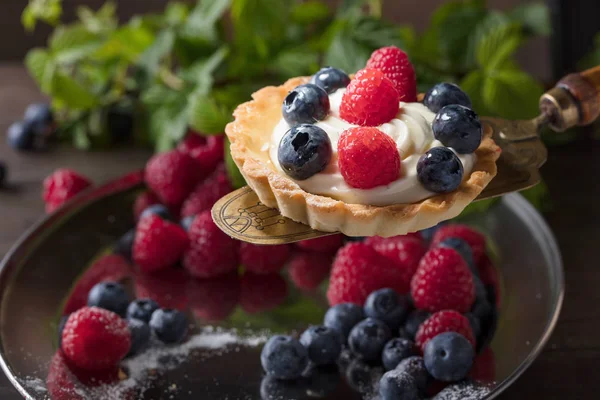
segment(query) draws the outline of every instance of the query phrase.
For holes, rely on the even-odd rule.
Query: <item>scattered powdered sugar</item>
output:
[[[446,387],[431,400],[480,400],[487,396],[491,391],[490,387],[472,382],[462,382]]]

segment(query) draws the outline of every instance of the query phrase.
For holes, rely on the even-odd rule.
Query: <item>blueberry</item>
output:
[[[132,251],[133,243],[135,239],[135,229],[131,229],[122,236],[118,240],[113,249],[114,253],[119,254],[126,258],[126,259],[131,260],[132,258]]]
[[[291,127],[299,124],[311,124],[326,118],[330,110],[329,98],[327,92],[319,86],[310,83],[301,85],[290,91],[284,100],[282,107],[283,118]]]
[[[135,319],[140,320],[144,322],[149,323],[153,313],[160,307],[154,300],[147,298],[149,299],[138,299],[133,301],[128,305],[126,315],[127,319]]]
[[[469,321],[469,323],[472,329],[475,338],[479,338],[481,334],[481,324],[479,318],[472,313],[471,314],[470,312],[465,314],[465,316]]]
[[[341,303],[329,308],[324,317],[324,325],[339,332],[342,337],[344,342],[347,340],[349,334],[353,327],[365,318],[365,316],[363,308],[353,303]]]
[[[31,124],[34,132],[37,135],[43,135],[47,133],[51,126],[54,122],[54,117],[51,109],[49,104],[41,103],[36,103],[28,106],[25,112],[24,116],[24,120]]]
[[[88,295],[87,305],[91,307],[92,306],[99,307],[113,312],[121,316],[125,316],[129,301],[129,297],[122,285],[115,282],[102,282],[95,285],[90,291]]]
[[[454,237],[448,237],[439,244],[439,247],[451,248],[455,250],[460,254],[467,264],[474,275],[478,276],[478,271],[475,266],[473,258],[472,250],[470,246],[467,242],[460,238]]]
[[[369,295],[365,303],[364,309],[367,317],[371,317],[382,321],[386,323],[392,331],[396,331],[403,323],[409,308],[406,298],[397,294],[393,289],[385,288],[373,292]]]
[[[291,128],[283,137],[279,145],[278,154],[278,160],[283,170],[292,178],[298,180],[304,180],[324,170],[330,162],[332,154],[332,150],[331,141],[325,131],[315,125],[303,124]]]
[[[188,216],[184,218],[180,221],[180,225],[188,232],[191,225],[195,218],[195,215],[191,215],[193,216]]]
[[[431,314],[430,312],[423,310],[415,310],[409,314],[402,329],[405,334],[410,340],[414,340],[417,332],[420,326]]]
[[[401,361],[396,368],[396,370],[404,372],[410,375],[414,379],[417,386],[420,390],[424,392],[427,388],[432,380],[432,378],[426,368],[424,362],[423,358],[419,356],[412,356]]]
[[[433,236],[438,229],[442,226],[448,222],[444,221],[443,221],[432,227],[420,231],[422,237],[424,241],[428,243],[432,240]]]
[[[0,161],[0,187],[3,186],[6,180],[7,174],[7,167],[5,163]]]
[[[488,296],[487,291],[484,285],[479,277],[479,273],[477,270],[477,274],[474,273],[473,277],[473,281],[475,289],[475,303],[482,302],[488,302]]]
[[[8,128],[7,135],[7,142],[10,147],[16,150],[28,150],[32,149],[34,142],[34,132],[31,123],[27,122],[20,121],[13,124]]]
[[[426,344],[424,352],[424,360],[426,368],[435,379],[446,382],[455,382],[465,378],[471,368],[475,353],[473,348],[469,341],[463,336],[454,332],[446,332],[436,336]]]
[[[392,336],[390,329],[384,322],[373,318],[367,318],[356,325],[350,332],[348,340],[349,345],[352,352],[363,358],[366,362],[380,362],[382,351],[386,343]]]
[[[342,350],[342,345],[339,333],[334,329],[323,326],[312,326],[303,332],[300,338],[300,342],[307,350],[309,360],[316,365],[323,365],[332,364],[336,362]]]
[[[471,312],[477,317],[481,319],[482,319],[486,318],[490,316],[493,310],[492,306],[487,299],[483,298],[481,299],[477,299],[475,303],[473,305],[471,309]]]
[[[427,92],[423,100],[424,105],[429,108],[432,112],[436,113],[445,106],[453,104],[458,104],[472,109],[472,104],[468,95],[460,89],[460,87],[451,83],[438,83]]]
[[[311,83],[316,85],[322,88],[329,94],[333,93],[338,89],[347,87],[350,82],[350,77],[342,70],[336,68],[330,67],[324,67],[319,70],[311,79]]]
[[[180,311],[171,309],[158,309],[153,313],[149,323],[150,327],[160,341],[169,344],[182,342],[186,337],[188,329],[188,320],[185,314]]]
[[[134,319],[128,319],[128,325],[130,330],[131,336],[131,345],[129,353],[129,356],[137,354],[147,346],[150,340],[151,336],[151,330],[148,324],[142,320]]]
[[[305,382],[301,380],[281,380],[269,375],[265,375],[262,379],[260,389],[261,400],[272,400],[295,399],[301,399],[305,397],[306,387]]]
[[[421,400],[420,392],[414,379],[407,373],[397,370],[391,370],[384,374],[379,383],[379,395],[381,400]]]
[[[394,338],[386,343],[382,353],[382,362],[385,369],[390,370],[396,368],[401,361],[409,357],[417,355],[414,342],[406,339],[398,338]]]
[[[261,353],[261,364],[266,373],[278,379],[296,379],[300,377],[302,373],[308,365],[308,354],[306,348],[297,340],[289,336],[277,335],[270,338],[265,345]]]
[[[437,193],[447,193],[456,190],[459,186],[462,180],[464,172],[462,163],[453,151],[445,147],[434,147],[421,156],[417,164],[417,176],[419,181],[427,190]]]
[[[450,147],[461,154],[466,154],[474,152],[479,146],[481,142],[483,133],[482,126],[478,116],[474,111],[469,108],[459,105],[449,105],[442,108],[436,115],[432,123],[432,128],[435,138],[443,143],[446,147]]]
[[[58,348],[62,350],[62,334],[67,321],[69,317],[68,315],[64,315],[66,316],[62,316],[57,327],[58,341]]]
[[[155,215],[160,217],[165,220],[172,220],[171,215],[168,209],[168,208],[163,205],[159,204],[155,204],[150,206],[143,210],[143,212],[141,213],[139,218],[140,220],[150,215]]]

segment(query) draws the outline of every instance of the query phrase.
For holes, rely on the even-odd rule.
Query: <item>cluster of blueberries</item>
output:
[[[362,307],[349,303],[336,304],[325,313],[323,326],[311,326],[301,334],[299,340],[290,336],[278,335],[271,337],[265,345],[261,354],[261,362],[266,374],[261,388],[263,399],[270,399],[281,395],[290,396],[289,390],[313,390],[316,374],[324,370],[326,374],[317,381],[322,383],[325,379],[329,379],[329,387],[334,389],[339,377],[338,366],[344,368],[346,379],[351,387],[363,393],[378,393],[382,400],[416,400],[424,398],[427,389],[434,380],[446,382],[458,382],[464,379],[470,370],[475,356],[475,349],[465,337],[455,332],[442,333],[427,342],[422,357],[413,340],[420,325],[430,314],[424,311],[411,310],[410,300],[387,288],[372,292]],[[381,366],[386,372],[381,375]]]
[[[182,312],[177,310],[160,308],[156,302],[150,299],[138,299],[131,301],[125,289],[121,284],[113,282],[102,282],[97,284],[89,291],[87,305],[91,307],[98,307],[111,311],[126,319],[131,333],[131,345],[129,356],[137,354],[146,348],[150,344],[153,335],[161,342],[167,344],[181,343],[187,336],[189,324],[187,316]],[[59,328],[59,343],[62,336],[62,331],[69,316],[64,316],[61,320]]]
[[[350,82],[349,76],[342,70],[331,67],[324,67],[311,78],[311,83],[296,86],[285,98],[282,107],[283,118],[291,128],[283,137],[278,148],[278,160],[283,170],[292,178],[296,180],[304,180],[324,170],[329,163],[332,155],[332,144],[326,132],[313,123],[326,118],[330,111],[329,94],[334,92],[338,89],[347,87]]]
[[[49,105],[44,103],[36,103],[28,106],[25,111],[23,120],[14,123],[8,128],[7,135],[7,142],[10,147],[19,151],[38,150],[44,147],[48,139],[55,130],[55,122],[53,113]]]

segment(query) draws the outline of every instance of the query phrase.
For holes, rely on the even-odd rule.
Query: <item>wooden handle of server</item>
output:
[[[600,115],[600,65],[582,72],[570,74],[561,79],[554,88],[545,93],[540,100],[540,108],[545,115],[549,118],[550,126],[556,130],[561,131],[577,125],[581,126],[593,123]]]

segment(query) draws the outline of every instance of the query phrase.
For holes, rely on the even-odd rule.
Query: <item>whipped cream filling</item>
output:
[[[314,124],[326,132],[331,141],[333,153],[330,163],[324,171],[302,181],[295,181],[302,189],[310,193],[326,196],[352,204],[359,204],[379,206],[414,203],[423,200],[436,194],[425,189],[418,180],[416,166],[419,159],[426,151],[434,147],[443,146],[441,142],[435,140],[431,126],[435,114],[420,103],[400,103],[400,110],[396,118],[377,127],[395,141],[401,158],[401,173],[399,178],[390,184],[368,189],[358,189],[347,184],[340,172],[337,163],[337,146],[340,135],[344,130],[357,126],[344,121],[339,115],[339,109],[345,89],[340,89],[329,95],[331,109],[327,118]],[[270,143],[266,143],[262,150],[269,153],[270,160],[278,171],[287,176],[278,163],[278,149],[281,139],[290,128],[286,121],[282,118],[273,130]],[[469,177],[477,156],[473,154],[457,154],[463,165],[465,178]]]

